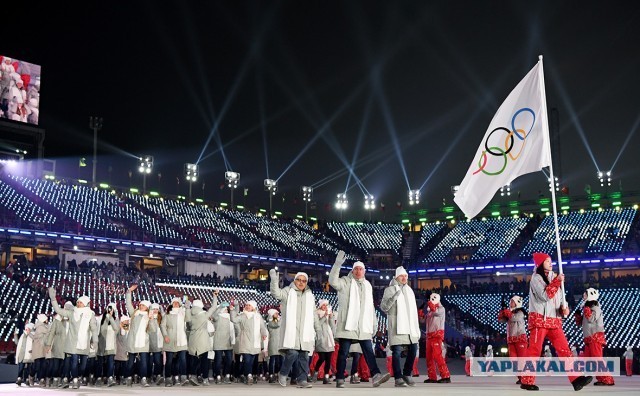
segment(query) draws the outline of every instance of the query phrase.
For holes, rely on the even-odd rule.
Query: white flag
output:
[[[453,199],[468,218],[472,218],[482,211],[500,188],[510,183],[519,176],[537,171],[551,164],[549,136],[542,61],[541,59],[509,95],[497,111],[488,128],[465,177]]]

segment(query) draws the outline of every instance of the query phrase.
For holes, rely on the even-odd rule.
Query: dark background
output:
[[[239,171],[242,177],[235,201],[251,207],[269,207],[262,185],[263,178],[279,179],[280,189],[273,207],[290,215],[304,212],[299,186],[314,185],[316,206],[309,214],[327,218],[339,216],[333,206],[336,193],[347,191],[351,205],[344,218],[364,219],[362,192],[367,191],[377,197],[376,219],[397,220],[398,202],[407,210],[407,188],[422,188],[422,206],[431,208],[453,203],[450,187],[460,183],[497,107],[543,54],[548,107],[559,110],[558,173],[569,194],[584,194],[585,183],[600,189],[595,172],[613,169],[613,189],[638,190],[639,174],[637,164],[640,80],[639,76],[640,7],[626,1],[184,1],[86,2],[72,6],[56,2],[3,5],[1,54],[43,66],[39,124],[46,129],[45,157],[58,159],[58,175],[91,179],[92,133],[87,120],[92,114],[105,118],[99,137],[98,181],[124,186],[141,186],[135,156],[149,154],[155,157],[154,173],[147,178],[147,188],[170,194],[187,194],[182,164],[200,161],[201,179],[193,186],[194,196],[217,201],[229,199],[229,190],[221,188],[225,170]],[[511,189],[523,199],[532,199],[549,189],[543,172],[519,178]],[[86,157],[87,168],[77,167],[80,157]]]

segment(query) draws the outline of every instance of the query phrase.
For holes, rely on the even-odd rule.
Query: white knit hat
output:
[[[320,307],[324,305],[329,305],[329,301],[326,299],[320,299],[318,302],[318,307]]]
[[[202,300],[201,300],[198,299],[193,301],[192,306],[195,307],[204,308],[204,305]]]
[[[32,330],[36,327],[35,326],[33,323],[29,323],[25,325],[25,329],[27,328]]]
[[[144,305],[148,308],[150,308],[152,304],[151,303],[151,302],[147,300],[143,300],[139,302],[139,305]]]
[[[37,321],[41,323],[43,323],[47,321],[48,319],[47,315],[43,314],[38,314],[37,317]]]
[[[352,269],[354,269],[358,267],[361,267],[366,270],[366,268],[363,262],[359,261],[356,261],[353,265]]]
[[[396,278],[401,275],[408,275],[407,271],[405,270],[403,266],[400,266],[396,268],[395,274],[395,278]]]
[[[180,298],[176,297],[175,297],[171,300],[171,304],[175,303],[173,302],[178,302],[181,306],[182,304],[182,300]]]
[[[66,310],[72,310],[74,307],[73,303],[71,301],[67,301],[66,303],[65,301],[64,308]]]
[[[278,310],[274,309],[269,309],[267,312],[269,318],[272,318],[274,314],[278,313]]]
[[[256,310],[258,309],[258,305],[256,301],[252,300],[250,300],[246,302],[245,305],[250,305]]]
[[[122,315],[120,318],[120,322],[126,321],[130,321],[130,317],[127,315]]]
[[[86,296],[82,296],[76,301],[81,302],[86,306],[89,306],[90,301],[91,301],[89,297],[85,295]]]
[[[150,308],[151,310],[158,309],[158,311],[160,307],[158,303],[154,303],[152,304],[151,304]]]
[[[299,277],[297,276],[302,276],[306,278],[308,280],[309,278],[307,273],[303,272],[299,272],[295,275],[294,279],[297,278]]]

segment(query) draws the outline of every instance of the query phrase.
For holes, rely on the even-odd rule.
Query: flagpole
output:
[[[543,129],[546,129],[546,135],[548,136],[547,143],[547,148],[549,156],[549,164],[550,182],[552,202],[554,225],[556,245],[558,266],[560,275],[563,274],[562,261],[557,209],[556,201],[555,180],[553,168],[553,162],[551,154],[551,146],[550,141],[551,139],[549,131],[547,106],[546,101],[546,94],[544,78],[543,61],[543,56],[539,54],[540,72],[540,89],[543,97],[542,104],[543,110],[545,115],[545,119],[542,124]],[[564,281],[561,286],[563,304],[566,304]]]

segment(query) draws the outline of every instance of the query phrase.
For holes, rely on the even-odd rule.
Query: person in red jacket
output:
[[[536,358],[540,357],[544,340],[548,339],[554,347],[558,357],[572,357],[571,351],[562,328],[562,318],[569,315],[569,310],[562,295],[562,284],[565,277],[563,273],[555,274],[552,270],[551,256],[544,253],[533,253],[535,268],[530,281],[528,326],[530,334],[527,355]],[[574,390],[578,391],[591,382],[592,376],[569,376],[569,380],[573,386]],[[535,376],[521,376],[521,389],[534,391],[540,389],[535,384]]]
[[[427,369],[428,377],[424,382],[427,383],[451,383],[450,373],[442,354],[442,343],[444,338],[445,309],[440,302],[440,295],[436,293],[431,293],[428,303],[428,310],[426,322],[427,333],[426,348]],[[440,373],[441,379],[437,380],[436,369],[436,365]]]
[[[602,311],[598,302],[599,294],[598,290],[589,287],[583,295],[584,301],[583,316],[577,320],[581,322],[584,337],[585,347],[585,357],[597,358],[598,357],[603,357],[603,347],[606,343],[604,331],[604,321]],[[596,376],[595,386],[614,386],[614,381],[612,376]]]
[[[498,315],[498,321],[507,323],[507,343],[510,358],[527,357],[528,340],[526,332],[525,323],[526,312],[523,307],[523,298],[520,296],[513,296],[509,303],[509,307],[501,310]],[[516,384],[521,384],[521,380],[519,376]]]
[[[633,364],[633,351],[632,346],[628,346],[623,356],[625,359],[625,363],[626,375],[628,376],[632,376],[633,370],[632,368]]]

